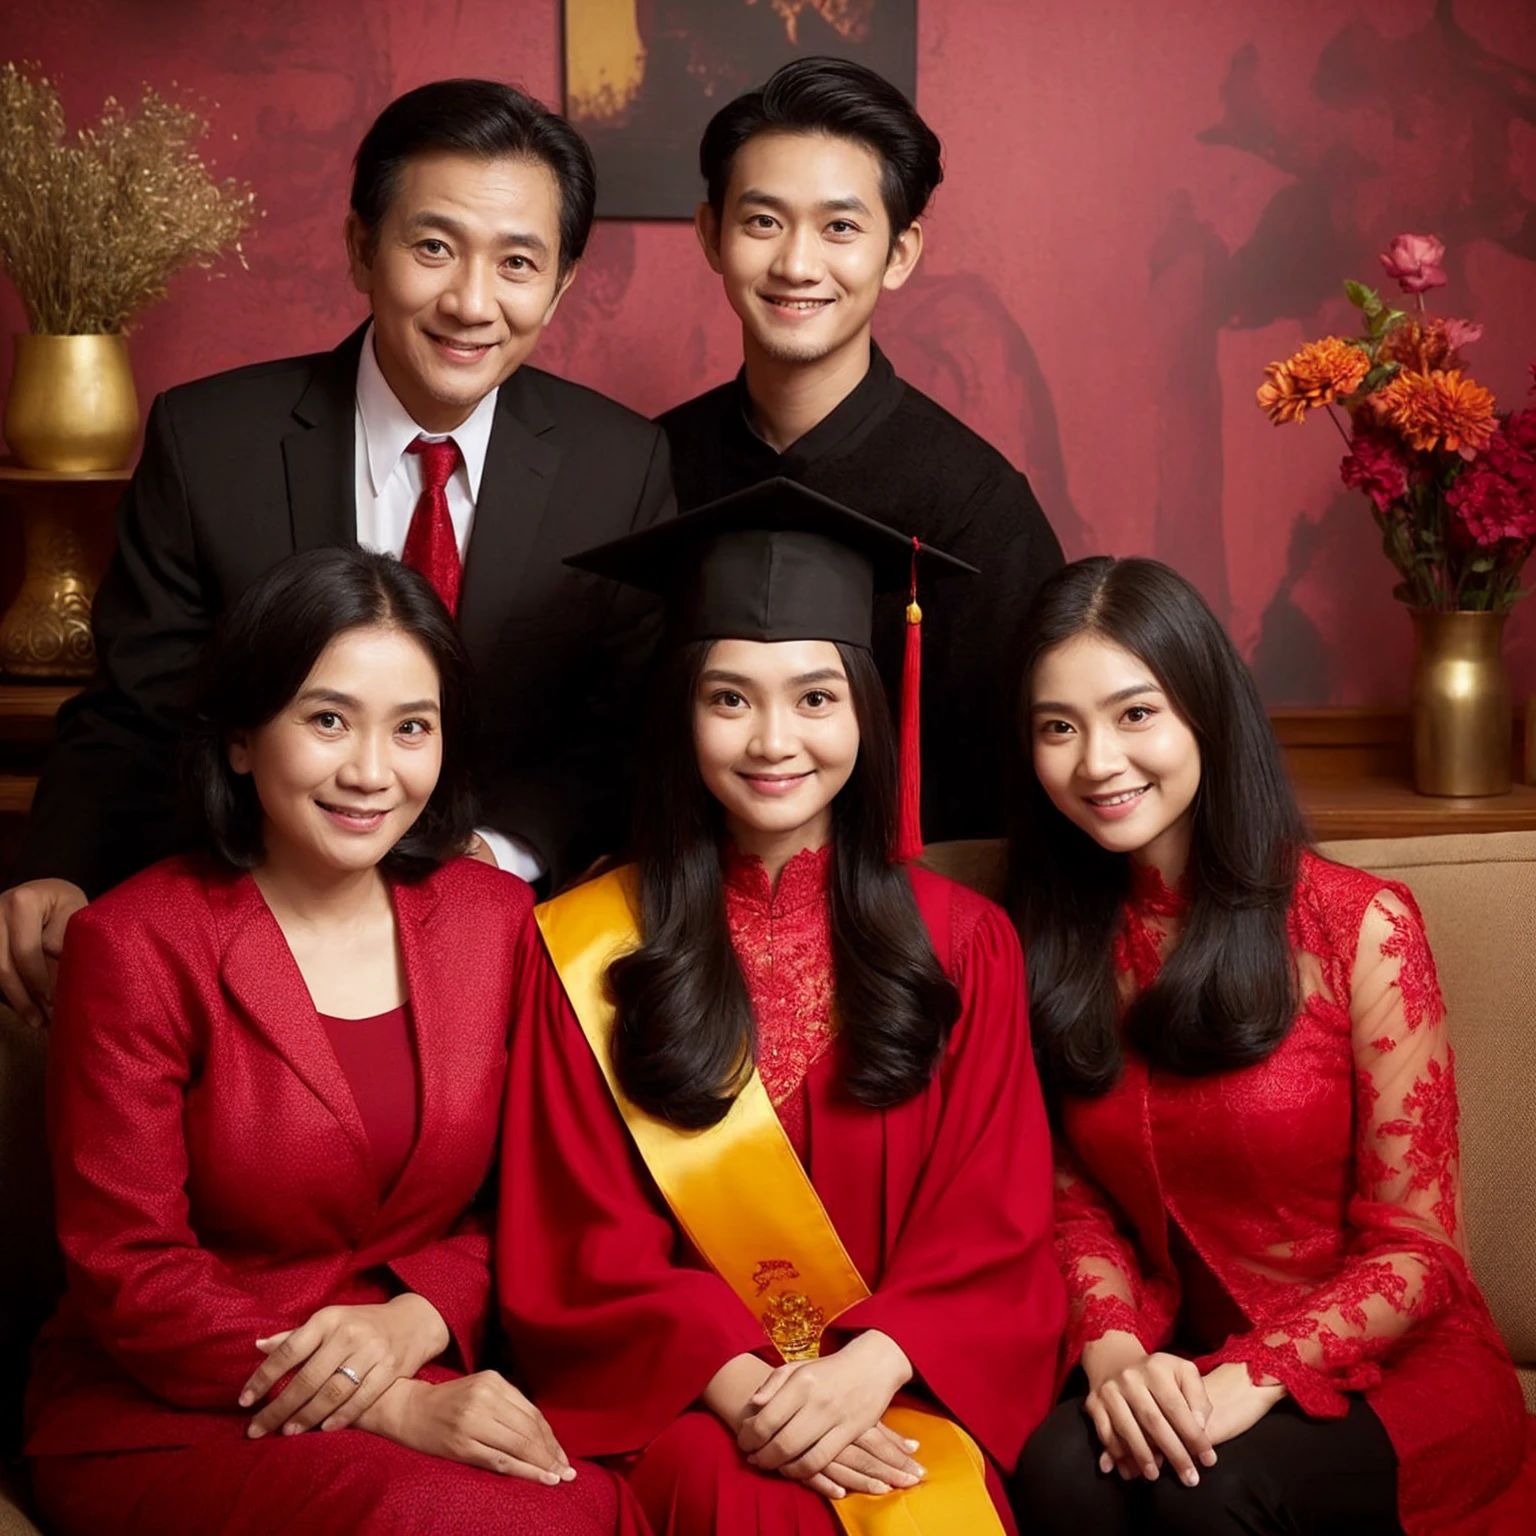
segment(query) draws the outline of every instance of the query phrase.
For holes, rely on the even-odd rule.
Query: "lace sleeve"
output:
[[[1069,1370],[1077,1363],[1085,1345],[1114,1330],[1133,1333],[1149,1353],[1165,1346],[1170,1336],[1178,1299],[1166,1281],[1144,1278],[1134,1247],[1122,1231],[1111,1203],[1058,1137],[1055,1152],[1055,1241],[1057,1256],[1067,1287],[1070,1302],[1062,1368]]]
[[[1267,1378],[1282,1383],[1305,1412],[1320,1417],[1341,1416],[1348,1410],[1344,1392],[1364,1390],[1380,1381],[1381,1362],[1410,1328],[1439,1312],[1470,1283],[1462,1240],[1461,1187],[1453,1063],[1435,971],[1419,912],[1406,892],[1384,888],[1373,898],[1363,922],[1350,987],[1356,1099],[1356,1186],[1347,1212],[1352,1236],[1347,1260],[1337,1275],[1309,1295],[1297,1311],[1238,1337],[1200,1362],[1203,1371],[1225,1360],[1244,1361],[1256,1383]]]

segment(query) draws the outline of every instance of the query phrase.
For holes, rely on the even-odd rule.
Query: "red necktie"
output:
[[[426,577],[452,616],[456,617],[461,579],[461,561],[444,488],[459,462],[459,447],[451,437],[435,441],[417,438],[406,450],[420,457],[423,487],[412,517],[402,553],[402,561]]]

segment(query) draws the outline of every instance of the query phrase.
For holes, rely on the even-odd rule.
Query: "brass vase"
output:
[[[125,337],[118,335],[27,335],[15,336],[14,369],[4,415],[4,435],[13,455],[24,467],[61,472],[101,471],[122,468],[131,456],[139,430],[138,409]]]
[[[1506,613],[1417,611],[1412,614],[1417,642],[1412,684],[1413,780],[1419,794],[1442,796],[1488,796],[1509,793],[1512,783],[1512,699],[1503,653]]]

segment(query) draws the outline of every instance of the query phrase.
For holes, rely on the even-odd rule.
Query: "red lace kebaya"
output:
[[[1057,1177],[1057,1246],[1071,1297],[1066,1363],[1076,1363],[1085,1343],[1115,1329],[1133,1333],[1149,1352],[1171,1347],[1196,1355],[1202,1372],[1228,1360],[1244,1362],[1255,1381],[1279,1381],[1309,1416],[1340,1417],[1347,1411],[1346,1393],[1362,1392],[1392,1438],[1399,1460],[1399,1513],[1410,1536],[1477,1531],[1479,1514],[1518,1474],[1526,1435],[1524,1409],[1508,1355],[1468,1268],[1462,1214],[1454,1067],[1435,970],[1418,909],[1406,888],[1307,853],[1303,859],[1289,921],[1303,1004],[1288,1037],[1265,1061],[1251,1067],[1193,1078],[1153,1067],[1129,1049],[1118,1084],[1101,1098],[1070,1097],[1064,1102]],[[1183,923],[1184,903],[1151,872],[1140,871],[1114,955],[1125,998],[1152,984]]]
[[[832,853],[831,847],[798,852],[783,868],[775,888],[761,859],[726,845],[724,881],[727,920],[734,951],[753,1004],[757,1027],[756,1068],[792,1142],[802,1154],[805,1119],[801,1090],[807,1074],[831,1049],[834,1038],[832,1015],[833,964],[827,883]]]

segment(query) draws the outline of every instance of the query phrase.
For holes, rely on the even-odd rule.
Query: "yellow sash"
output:
[[[767,1337],[785,1360],[816,1359],[827,1324],[871,1293],[850,1259],[791,1145],[755,1070],[719,1124],[693,1133],[653,1117],[627,1099],[614,1075],[610,1047],[614,1010],[606,995],[606,971],[613,960],[639,946],[633,869],[611,872],[535,909],[546,948],[636,1146],[680,1225],[695,1247],[761,1322]],[[986,1487],[984,1457],[967,1432],[940,1414],[897,1405],[883,1419],[897,1434],[919,1441],[927,1478],[915,1488],[881,1496],[851,1495],[832,1504],[845,1530],[856,1536],[1001,1536],[1003,1528]]]

